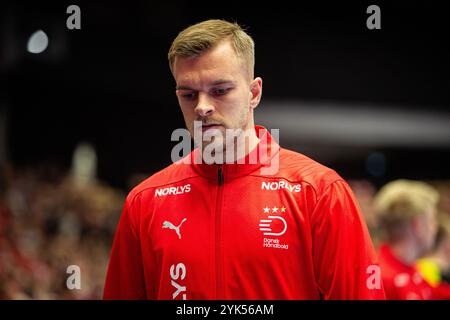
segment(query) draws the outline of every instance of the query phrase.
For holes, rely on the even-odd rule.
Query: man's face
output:
[[[194,136],[194,121],[202,121],[202,136],[208,136],[220,133],[219,137],[225,137],[225,129],[240,129],[244,130],[253,129],[254,124],[253,117],[253,110],[259,102],[261,96],[262,82],[261,78],[251,79],[243,61],[238,57],[229,41],[223,41],[204,52],[199,56],[194,58],[184,57],[176,57],[173,68],[173,72],[176,83],[176,92],[186,125],[193,138]],[[225,149],[224,140],[214,138],[213,143],[222,143]],[[204,147],[211,142],[201,142]]]
[[[425,253],[431,249],[434,245],[437,231],[437,224],[436,213],[437,211],[435,206],[430,206],[424,214],[419,216],[418,226],[419,236],[423,245],[423,252]]]

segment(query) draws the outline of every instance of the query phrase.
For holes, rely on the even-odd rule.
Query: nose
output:
[[[197,105],[194,110],[200,117],[204,117],[211,116],[213,113],[215,108],[214,107],[210,102],[206,96],[199,93],[198,97],[198,101]]]

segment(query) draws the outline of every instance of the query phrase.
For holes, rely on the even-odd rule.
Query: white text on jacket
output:
[[[173,195],[177,195],[190,192],[191,188],[191,186],[190,184],[186,184],[186,185],[174,187],[169,187],[158,189],[155,190],[155,197],[160,196]]]
[[[301,190],[301,185],[299,184],[290,184],[289,182],[285,181],[278,181],[274,182],[262,182],[261,189],[264,190],[273,190],[273,191],[282,189],[286,189],[291,192],[300,192]]]

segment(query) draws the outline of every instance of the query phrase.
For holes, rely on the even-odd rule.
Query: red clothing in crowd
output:
[[[420,300],[443,299],[450,299],[450,286],[443,284],[437,287],[432,287],[422,276],[417,269],[415,265],[408,265],[399,260],[394,254],[391,249],[387,244],[381,244],[379,252],[379,256],[383,282],[386,295],[386,298],[390,300]]]

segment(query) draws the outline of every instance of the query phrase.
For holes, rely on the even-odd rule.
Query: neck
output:
[[[252,127],[252,129],[249,129],[243,132],[244,138],[237,138],[235,141],[235,146],[231,151],[233,154],[234,163],[241,159],[246,157],[250,152],[256,148],[260,140],[259,139],[256,134],[256,130]]]
[[[450,267],[450,260],[448,256],[443,248],[439,248],[434,252],[426,257],[432,260],[438,265],[441,270],[448,270]]]
[[[413,239],[409,238],[405,238],[390,244],[391,249],[395,257],[405,264],[408,265],[413,265],[416,260],[420,257],[420,253],[416,243],[415,243]]]
[[[213,155],[214,160],[213,162],[218,164],[221,163],[225,163],[229,164],[234,163],[242,163],[238,161],[243,159],[251,152],[256,148],[260,140],[257,135],[253,126],[251,129],[244,130],[235,135],[228,138],[225,138],[223,150],[219,154],[217,149]],[[207,163],[211,163],[212,162],[204,161]]]

